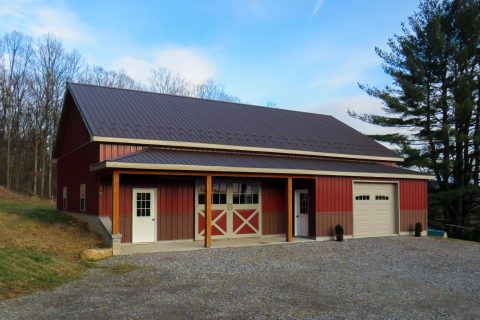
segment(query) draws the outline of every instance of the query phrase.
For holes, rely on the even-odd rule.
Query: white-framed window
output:
[[[377,200],[389,200],[389,197],[384,195],[376,195],[375,198]]]
[[[232,183],[233,193],[233,204],[259,204],[259,186],[246,183]]]
[[[62,201],[62,206],[65,211],[67,208],[67,186],[63,186]]]
[[[85,184],[81,184],[80,187],[80,210],[81,212],[85,212],[86,210],[86,186]]]
[[[369,195],[358,195],[360,196],[356,196],[355,199],[356,200],[370,200],[370,199]]]

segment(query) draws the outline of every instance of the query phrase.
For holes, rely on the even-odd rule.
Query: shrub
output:
[[[422,224],[419,222],[418,221],[415,225],[415,232],[417,233],[421,233],[423,231]]]
[[[335,234],[338,235],[342,235],[344,234],[344,230],[342,225],[338,224],[335,227]]]

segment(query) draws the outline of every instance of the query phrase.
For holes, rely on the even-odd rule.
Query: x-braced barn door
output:
[[[261,211],[260,182],[228,181],[219,181],[213,183],[212,190],[212,238],[216,239],[225,238],[252,237],[261,235]],[[195,211],[195,240],[203,239],[205,231],[205,201],[204,180],[197,180],[195,195],[196,202]]]

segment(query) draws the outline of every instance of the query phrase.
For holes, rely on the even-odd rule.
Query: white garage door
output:
[[[386,183],[354,183],[353,194],[353,219],[354,237],[369,237],[382,236],[396,234],[397,219],[395,207],[395,185]]]

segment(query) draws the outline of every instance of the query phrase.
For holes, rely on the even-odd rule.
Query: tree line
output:
[[[350,111],[351,115],[372,124],[398,129],[396,134],[374,135],[375,139],[394,144],[405,158],[405,165],[428,169],[436,178],[430,189],[430,213],[435,213],[440,208],[440,216],[452,223],[465,226],[480,218],[480,191],[479,187],[480,175],[480,0],[425,0],[420,3],[419,10],[409,18],[408,23],[402,25],[402,33],[390,39],[386,50],[376,48],[376,52],[383,60],[383,69],[393,82],[384,88],[361,86],[369,95],[381,99],[384,105],[384,114],[360,114]]]
[[[0,36],[0,185],[4,185],[9,189],[19,192],[36,196],[52,198],[55,193],[55,166],[52,160],[52,150],[55,143],[58,121],[61,111],[66,84],[68,81],[130,89],[144,89],[164,93],[190,96],[211,99],[238,102],[238,98],[225,92],[224,87],[210,79],[200,84],[195,84],[165,68],[152,70],[147,84],[140,83],[132,78],[124,71],[107,70],[100,66],[89,66],[77,50],[67,50],[61,41],[51,34],[33,38],[19,32],[13,31]]]

